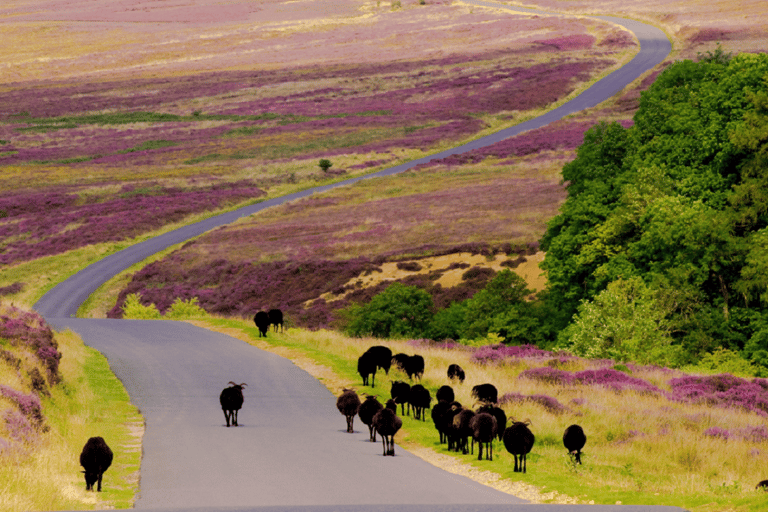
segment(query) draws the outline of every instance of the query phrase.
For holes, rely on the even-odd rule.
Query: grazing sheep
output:
[[[581,464],[581,450],[584,446],[587,439],[581,426],[574,424],[566,428],[563,437],[563,442],[570,455],[575,457],[575,462]]]
[[[392,356],[392,351],[387,347],[380,345],[376,345],[378,346],[373,346],[368,349],[367,352],[372,354],[371,358],[372,357],[376,362],[377,367],[384,370],[387,375],[391,366],[393,357]]]
[[[386,406],[376,413],[373,418],[373,423],[375,430],[382,436],[383,450],[383,456],[391,455],[395,456],[394,445],[394,436],[402,426],[402,419],[396,415],[396,411],[397,407],[394,401],[390,399],[387,402]]]
[[[465,379],[465,373],[463,369],[457,364],[452,364],[448,366],[447,374],[448,378],[452,381],[456,379],[461,383],[463,383]]]
[[[498,435],[498,425],[495,417],[487,412],[480,412],[471,418],[469,426],[472,431],[473,444],[477,440],[479,448],[478,460],[482,460],[483,445],[486,445],[486,459],[493,461],[493,439]]]
[[[247,384],[244,383],[240,384],[230,381],[230,387],[224,389],[220,394],[220,403],[225,416],[227,427],[230,427],[230,420],[232,425],[233,426],[238,426],[238,412],[242,407],[244,400],[242,390]]]
[[[761,481],[757,484],[756,489],[760,489],[761,487],[764,491],[768,491],[768,480],[764,480],[762,481]]]
[[[338,398],[336,404],[339,411],[346,417],[347,427],[347,433],[353,433],[353,424],[354,416],[356,415],[361,404],[360,400],[354,389],[344,389],[342,393]]]
[[[439,400],[432,409],[431,412],[431,416],[436,429],[438,430],[440,440],[440,444],[447,443],[447,435],[444,429],[444,425],[443,416],[450,410],[452,405],[451,402],[444,400]]]
[[[376,442],[376,432],[373,425],[373,418],[377,412],[383,408],[382,404],[378,400],[376,396],[372,395],[366,395],[365,399],[360,406],[358,410],[358,415],[361,421],[369,427],[369,437],[371,442]]]
[[[401,414],[406,415],[405,407],[408,403],[408,412],[410,412],[410,385],[402,381],[393,381],[391,387],[391,399],[397,404],[401,404]]]
[[[80,463],[84,470],[87,491],[93,491],[95,482],[97,484],[97,491],[101,493],[102,487],[102,480],[103,474],[111,465],[113,458],[113,453],[103,438],[99,436],[89,438],[84,446],[80,455]]]
[[[410,356],[404,353],[398,353],[393,356],[391,360],[392,364],[394,364],[396,368],[400,370],[405,372],[406,365],[408,360],[409,360]]]
[[[436,393],[436,399],[439,401],[453,402],[455,399],[455,395],[453,390],[449,385],[444,385],[439,388]]]
[[[470,427],[470,423],[475,414],[475,412],[470,409],[463,409],[453,417],[453,428],[457,441],[454,447],[457,452],[461,450],[463,454],[469,454],[469,439],[472,435],[472,430]]]
[[[519,472],[526,473],[526,463],[527,455],[531,450],[535,441],[535,437],[528,427],[530,420],[524,422],[514,421],[504,432],[503,437],[503,442],[508,452],[514,455],[515,461],[514,472]],[[518,456],[520,456],[520,463],[518,467]]]
[[[375,355],[369,352],[366,352],[358,358],[357,369],[363,380],[363,385],[367,387],[370,375],[371,377],[371,387],[375,387],[375,376],[377,368],[375,357]]]
[[[419,355],[414,355],[409,357],[406,363],[405,370],[408,376],[411,381],[415,375],[420,381],[423,375],[425,367],[425,363],[423,357]]]
[[[474,386],[471,393],[474,398],[481,402],[490,403],[498,403],[498,392],[495,386],[486,382],[485,384],[482,384]]]
[[[283,332],[283,327],[284,323],[283,312],[279,309],[272,309],[268,311],[268,316],[270,324],[274,326],[274,332],[278,332],[278,324],[280,328],[280,332]]]
[[[431,404],[432,398],[429,390],[420,384],[413,385],[410,391],[409,402],[414,411],[414,419],[425,421],[425,410],[429,408]]]
[[[503,434],[506,428],[507,420],[506,414],[503,409],[494,405],[488,404],[480,407],[477,411],[478,413],[483,412],[489,413],[496,419],[497,423],[497,428],[499,442],[502,440]]]
[[[270,321],[268,313],[263,311],[260,311],[255,314],[254,318],[254,322],[258,329],[261,337],[267,337],[267,333],[270,325]]]

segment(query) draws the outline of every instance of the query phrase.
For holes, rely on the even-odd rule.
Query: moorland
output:
[[[131,293],[165,313],[176,300],[197,300],[209,312],[235,320],[274,305],[288,312],[294,337],[277,343],[330,345],[304,329],[340,329],[359,336],[375,333],[364,320],[368,303],[397,279],[416,301],[431,300],[429,330],[411,325],[377,335],[458,340],[457,353],[476,354],[462,347],[486,343],[494,361],[477,363],[479,372],[524,396],[551,396],[570,412],[594,419],[593,429],[608,433],[595,446],[616,452],[576,489],[554,474],[533,482],[585,500],[628,503],[652,488],[659,501],[699,510],[756,509],[754,468],[766,451],[759,380],[731,380],[718,392],[737,395],[750,386],[751,407],[704,398],[694,403],[673,399],[673,380],[699,373],[735,373],[746,379],[763,376],[768,355],[763,324],[762,199],[765,62],[738,55],[765,52],[768,18],[758,2],[539,2],[525,5],[579,15],[605,13],[636,18],[663,28],[675,46],[668,61],[602,105],[475,153],[430,164],[386,180],[372,180],[270,210],[177,248],[107,285],[83,315],[120,317]],[[50,287],[85,265],[128,244],[216,212],[326,182],[364,174],[417,158],[520,122],[553,107],[629,60],[638,49],[633,37],[614,25],[581,16],[552,17],[517,14],[455,2],[334,2],[231,2],[223,9],[198,0],[186,5],[132,9],[130,1],[95,10],[88,2],[24,1],[0,7],[5,40],[0,106],[0,295],[7,302],[29,308]],[[518,375],[538,365],[573,372],[611,368],[650,384],[652,391],[601,389],[592,401],[554,372],[521,390]],[[558,416],[539,401],[514,397],[537,424],[548,425],[540,457],[556,458]],[[8,385],[29,397],[42,393],[8,361]],[[531,342],[548,351],[507,361],[502,348]],[[662,440],[674,454],[674,471],[654,457],[640,463]],[[517,291],[500,310],[492,298],[500,286]],[[6,440],[35,445],[21,433],[6,420]],[[343,343],[348,358],[371,340],[352,338]],[[10,391],[1,400],[7,411],[23,410]],[[612,394],[633,397],[630,410],[617,407]],[[620,495],[594,491],[622,480]],[[606,409],[628,419],[611,429]],[[674,473],[673,486],[647,476]],[[477,310],[485,313],[485,325],[467,322]],[[336,371],[351,382],[355,373],[342,365]],[[741,455],[724,460],[713,455],[727,450]],[[676,368],[645,367],[650,361]],[[684,501],[663,501],[672,492]]]

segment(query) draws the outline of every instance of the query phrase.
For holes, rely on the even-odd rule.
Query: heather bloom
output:
[[[5,385],[0,385],[0,395],[9,399],[17,405],[19,411],[32,422],[33,425],[37,427],[42,426],[44,419],[39,398],[34,394],[25,394]]]
[[[768,416],[768,390],[764,379],[755,379],[751,381],[728,374],[709,376],[686,376],[669,380],[671,390],[667,395],[668,399],[681,402],[700,403],[745,409],[762,416]]]
[[[563,405],[555,398],[545,395],[540,394],[528,395],[524,395],[519,393],[511,392],[503,395],[499,400],[499,405],[510,404],[517,404],[525,402],[532,402],[542,407],[549,412],[553,414],[561,414],[570,410],[567,407]]]
[[[729,431],[725,429],[718,427],[710,427],[703,432],[704,436],[715,437],[720,438],[727,441],[731,435]]]
[[[522,371],[519,377],[562,386],[576,384],[605,387],[617,391],[634,391],[640,393],[660,393],[659,389],[642,379],[632,377],[622,372],[609,368],[594,370],[586,370],[578,372],[569,372],[550,367],[538,367]]]

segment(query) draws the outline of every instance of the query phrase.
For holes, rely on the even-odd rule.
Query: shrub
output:
[[[208,315],[207,311],[200,307],[198,297],[194,297],[186,301],[179,298],[176,299],[165,313],[165,318],[172,319],[182,319],[203,317]]]
[[[154,304],[144,305],[141,302],[141,296],[136,293],[127,295],[123,308],[123,318],[128,319],[160,319],[162,316],[157,308]]]
[[[433,305],[431,297],[426,291],[399,283],[394,283],[376,296],[368,304],[360,306],[354,305],[348,309],[350,320],[347,330],[350,335],[358,337],[368,335],[381,338],[396,337],[421,337],[429,322],[432,318],[432,309]]]
[[[318,165],[321,169],[323,172],[327,172],[330,168],[333,165],[331,161],[327,159],[320,159],[318,163]]]

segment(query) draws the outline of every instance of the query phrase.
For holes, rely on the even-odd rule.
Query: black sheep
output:
[[[478,460],[482,460],[483,445],[486,445],[486,459],[493,461],[493,439],[498,435],[498,425],[495,417],[486,412],[480,412],[470,419],[470,428],[472,432],[473,444],[477,440],[479,448]]]
[[[93,491],[95,482],[97,484],[97,491],[101,493],[102,487],[102,480],[103,474],[111,465],[113,458],[113,453],[103,438],[99,436],[89,438],[84,446],[80,455],[80,463],[84,470],[86,485],[86,490]]]
[[[354,416],[356,415],[361,404],[360,400],[354,389],[344,389],[342,394],[338,397],[336,405],[340,413],[346,417],[347,427],[347,433],[353,433],[353,424]]]
[[[378,401],[376,396],[370,395],[366,395],[366,397],[358,409],[358,415],[361,421],[369,427],[370,442],[376,442],[376,432],[373,425],[373,418],[377,412],[383,408],[382,404]]]
[[[469,439],[472,435],[472,430],[470,426],[471,421],[475,415],[475,412],[470,409],[463,409],[453,417],[453,429],[457,442],[455,445],[455,449],[457,452],[461,450],[463,454],[469,453]]]
[[[377,368],[375,357],[375,355],[369,352],[366,352],[358,358],[357,369],[363,380],[363,385],[368,386],[369,377],[370,375],[371,387],[375,387],[375,376]]]
[[[498,403],[498,392],[495,386],[486,382],[485,384],[475,385],[472,390],[472,396],[475,397],[478,401],[486,403]]]
[[[432,399],[430,392],[425,387],[420,384],[417,384],[411,387],[409,401],[410,405],[413,407],[415,419],[425,421],[425,411],[430,407]]]
[[[410,411],[410,386],[408,383],[401,381],[393,381],[391,387],[391,399],[397,404],[401,404],[401,414],[406,415],[405,407],[408,403],[408,411]]]
[[[268,316],[270,324],[274,326],[274,332],[278,332],[278,325],[280,328],[280,332],[283,332],[283,328],[284,322],[283,312],[279,309],[272,309],[268,311]]]
[[[450,380],[458,379],[460,383],[463,383],[465,379],[465,373],[463,369],[457,364],[452,364],[448,366],[447,375]]]
[[[404,353],[398,353],[393,356],[391,360],[392,364],[397,368],[404,372],[406,368],[407,362],[409,360],[410,356]]]
[[[410,356],[406,362],[405,371],[408,375],[409,379],[413,379],[414,376],[420,380],[423,375],[425,367],[425,363],[423,357],[419,355]]]
[[[367,352],[372,354],[373,358],[376,362],[377,367],[384,370],[387,376],[392,363],[392,351],[387,347],[380,345],[376,345],[378,346],[373,346],[368,349]]]
[[[438,430],[440,440],[440,444],[447,442],[447,434],[445,431],[445,424],[443,417],[450,410],[452,405],[451,402],[443,400],[439,400],[431,410],[431,416],[436,429]]]
[[[526,473],[526,463],[527,455],[531,450],[535,441],[535,437],[528,427],[531,421],[527,420],[525,422],[513,421],[512,425],[506,429],[503,435],[503,442],[508,452],[514,455],[515,463],[514,472],[519,472]],[[518,456],[520,456],[520,462],[518,467]]]
[[[764,491],[768,491],[768,480],[762,480],[757,484],[756,489],[761,489],[761,487]]]
[[[230,420],[232,425],[233,426],[238,426],[238,412],[242,407],[244,400],[242,390],[246,383],[239,384],[229,381],[230,387],[224,389],[220,394],[220,403],[224,413],[227,427],[230,427]]]
[[[507,418],[506,414],[503,409],[494,405],[488,404],[480,407],[477,411],[478,413],[482,412],[486,412],[492,415],[496,419],[497,423],[498,433],[498,438],[500,442],[502,440],[503,434],[507,424]]]
[[[260,311],[255,314],[254,318],[254,322],[258,329],[261,337],[267,337],[267,333],[271,324],[268,312]]]
[[[581,450],[584,446],[587,439],[581,426],[574,424],[566,428],[563,437],[563,442],[570,455],[575,457],[575,462],[581,464]]]
[[[439,401],[453,402],[455,399],[455,395],[453,390],[449,385],[444,385],[439,388],[436,393],[436,399]]]
[[[382,436],[383,450],[383,456],[391,455],[395,456],[394,445],[394,436],[402,426],[402,419],[396,415],[396,411],[397,407],[394,401],[390,399],[384,408],[377,412],[373,419],[373,424],[375,429]]]
[[[454,418],[463,410],[463,406],[459,402],[455,401],[451,403],[451,407],[443,414],[440,420],[441,424],[441,430],[445,433],[448,450],[454,450],[458,451],[456,447],[459,443],[458,431],[454,428]]]

